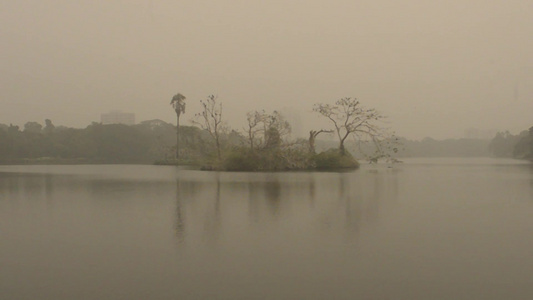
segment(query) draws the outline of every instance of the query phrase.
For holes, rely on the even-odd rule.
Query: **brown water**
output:
[[[158,166],[0,166],[0,299],[533,299],[533,169],[531,165],[511,160],[469,159],[413,159],[393,167],[364,165],[360,170],[348,173],[227,173],[205,172]]]

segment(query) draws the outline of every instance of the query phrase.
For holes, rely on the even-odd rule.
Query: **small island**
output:
[[[175,165],[190,164],[199,166],[204,170],[233,171],[280,171],[303,170],[346,170],[359,168],[359,163],[345,147],[345,142],[350,137],[375,146],[372,155],[366,155],[370,161],[375,162],[382,158],[392,160],[391,153],[397,152],[397,138],[379,124],[384,117],[376,109],[363,107],[357,99],[348,97],[336,101],[332,104],[316,104],[313,109],[319,116],[327,118],[333,128],[309,130],[309,139],[290,139],[291,125],[280,111],[274,111],[268,114],[265,110],[248,112],[246,117],[247,123],[242,133],[232,129],[224,122],[222,104],[214,94],[201,101],[202,112],[196,113],[192,122],[207,136],[203,141],[208,152],[202,155],[181,149],[180,145],[184,144],[180,124],[180,118],[185,112],[185,103],[186,97],[179,93],[172,97],[170,104],[175,111],[177,119],[175,157],[156,162],[162,165]],[[333,134],[338,138],[338,148],[333,148],[317,153],[315,145],[316,138],[322,133]]]
[[[313,108],[317,118],[322,118],[321,127],[307,129],[308,135],[296,138],[291,135],[292,128],[288,119],[279,111],[256,110],[247,113],[240,131],[230,128],[223,117],[222,104],[216,96],[210,96],[200,102],[200,111],[192,115],[192,124],[182,125],[179,120],[185,115],[185,96],[177,93],[171,100],[172,108],[176,114],[177,126],[159,119],[146,120],[134,125],[93,123],[83,128],[72,128],[55,124],[48,118],[43,125],[31,120],[20,128],[16,125],[0,123],[0,164],[145,164],[189,166],[193,168],[206,170],[263,172],[272,171],[341,171],[357,169],[361,160],[374,163],[380,160],[395,162],[397,157],[502,157],[533,161],[533,127],[514,135],[506,131],[497,133],[493,139],[468,138],[437,140],[427,137],[419,141],[399,138],[382,126],[384,117],[374,109],[364,108],[356,98],[344,98],[328,104],[315,104]]]

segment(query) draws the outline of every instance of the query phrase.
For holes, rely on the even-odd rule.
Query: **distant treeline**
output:
[[[517,135],[513,135],[507,131],[497,133],[495,137],[491,141],[489,145],[489,150],[492,155],[498,157],[509,157],[521,159],[528,159],[533,160],[533,126],[529,130],[525,130]]]
[[[419,141],[403,139],[401,141],[404,146],[402,151],[400,151],[399,155],[405,157],[484,157],[489,156],[488,145],[490,141],[485,139],[473,139],[469,138],[451,139],[437,140],[427,137]]]
[[[46,120],[44,126],[36,122],[27,122],[22,129],[13,125],[0,124],[0,163],[153,163],[174,158],[176,138],[176,126],[157,119],[142,122],[131,126],[119,124],[104,125],[99,123],[93,123],[85,128],[70,128],[63,126],[54,126],[51,120]],[[417,141],[400,138],[398,157],[466,157],[487,156],[525,158],[533,159],[533,127],[528,131],[524,131],[516,136],[506,132],[497,134],[492,140],[474,139],[454,139],[438,140],[427,138]],[[180,142],[184,159],[193,163],[214,155],[212,141],[208,132],[195,126],[181,126]],[[352,141],[347,143],[346,147],[359,158],[364,158],[357,154],[367,152],[374,146]],[[224,134],[224,139],[230,144],[238,145],[247,142],[236,132],[232,131]],[[317,150],[321,151],[337,146],[337,141],[316,140]]]
[[[415,141],[404,139],[399,139],[403,147],[398,153],[398,157],[482,157],[486,156],[525,159],[533,160],[533,126],[528,130],[524,130],[519,134],[513,135],[508,132],[499,132],[492,140],[482,139],[469,139],[465,138],[459,139],[455,139],[435,140],[431,138],[425,138],[419,141]]]
[[[54,126],[50,120],[46,120],[44,127],[36,122],[27,122],[22,129],[13,125],[0,124],[0,163],[48,163],[52,162],[65,163],[152,163],[157,160],[172,156],[172,148],[175,143],[175,137],[176,127],[171,124],[158,120],[145,121],[131,126],[119,124],[103,125],[99,123],[93,123],[85,128],[81,129],[62,126]],[[195,155],[201,155],[206,149],[203,145],[202,132],[198,127],[182,126],[181,131],[184,148]]]
[[[490,139],[473,139],[469,138],[437,140],[429,137],[419,140],[411,140],[400,137],[398,141],[398,151],[395,156],[399,158],[406,157],[486,157],[490,156],[489,147]],[[359,143],[352,141],[347,144],[347,148],[351,151],[355,153],[356,157],[361,158],[358,154],[371,152],[374,147],[369,143]],[[326,149],[334,145],[333,142],[322,141],[317,142],[317,149]]]

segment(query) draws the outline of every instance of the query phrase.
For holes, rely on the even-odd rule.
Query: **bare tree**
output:
[[[217,96],[213,95],[209,95],[206,100],[200,100],[202,107],[202,112],[196,114],[193,123],[196,124],[209,133],[214,140],[216,148],[217,154],[218,159],[221,159],[221,133],[226,129],[222,121],[222,103],[217,101]]]
[[[172,97],[172,99],[170,103],[174,109],[176,113],[177,119],[176,143],[176,159],[179,159],[179,152],[180,130],[180,115],[185,112],[185,105],[186,107],[185,101],[186,97],[179,93]]]
[[[291,133],[291,127],[289,123],[281,113],[277,111],[273,111],[270,115],[263,110],[261,111],[254,111],[247,114],[248,127],[246,129],[251,150],[253,151],[258,148],[272,148],[278,147],[283,143],[283,139]]]
[[[401,162],[392,156],[398,152],[402,144],[400,140],[394,133],[384,130],[378,135],[376,135],[369,138],[368,136],[362,136],[357,133],[353,135],[354,142],[357,147],[359,152],[371,163],[376,163],[382,158],[391,163]]]
[[[292,129],[290,124],[286,119],[284,115],[279,112],[280,111],[275,110],[273,113],[267,116],[266,121],[267,128],[271,129],[274,128],[279,134],[282,138],[287,136],[291,133]]]
[[[264,111],[258,112],[259,111],[255,111],[251,112],[247,112],[247,119],[248,125],[246,129],[247,137],[250,145],[250,149],[253,153],[256,145],[262,143],[259,141],[257,141],[258,137],[257,136],[263,129],[259,126],[264,120],[265,113]]]
[[[311,130],[310,133],[308,143],[309,145],[309,149],[310,153],[316,153],[315,147],[315,143],[317,136],[321,133],[333,133],[333,130],[321,130],[317,131],[315,130]]]
[[[313,109],[316,112],[329,119],[334,124],[335,130],[339,140],[339,149],[343,155],[346,153],[344,142],[351,135],[356,135],[360,137],[364,136],[372,140],[377,141],[384,135],[384,129],[378,126],[378,122],[384,118],[376,109],[370,108],[370,109],[362,107],[356,98],[345,97],[335,102],[334,105],[328,104],[316,104]]]

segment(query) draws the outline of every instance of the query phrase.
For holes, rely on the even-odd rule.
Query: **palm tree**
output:
[[[180,119],[180,115],[185,112],[185,101],[186,97],[179,93],[172,97],[172,99],[170,103],[174,109],[176,113],[177,119],[177,126],[176,147],[176,159],[179,159],[179,152],[180,130],[180,125],[179,121]]]

